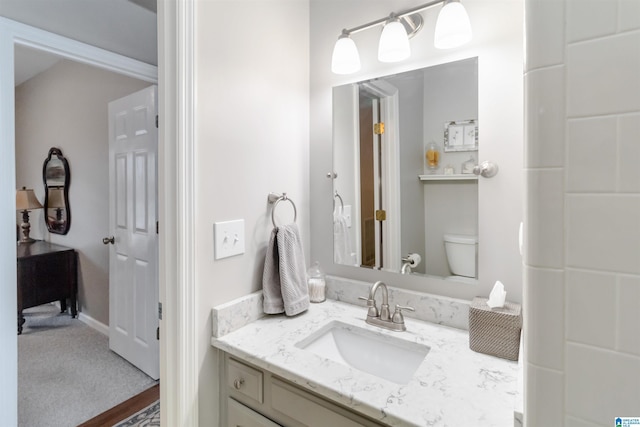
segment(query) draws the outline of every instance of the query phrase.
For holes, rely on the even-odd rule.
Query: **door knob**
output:
[[[474,167],[473,172],[475,175],[479,175],[488,178],[495,176],[498,172],[498,166],[494,163],[488,161],[484,161]]]
[[[115,243],[115,239],[114,236],[110,236],[112,237],[106,237],[102,239],[103,244],[107,245],[108,244],[113,244]]]

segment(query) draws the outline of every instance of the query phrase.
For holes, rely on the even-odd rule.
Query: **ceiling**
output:
[[[157,19],[155,11],[155,0],[0,0],[0,16],[114,52],[153,65],[157,65]],[[25,48],[16,48],[16,82],[32,77],[54,64],[57,59],[51,55]]]

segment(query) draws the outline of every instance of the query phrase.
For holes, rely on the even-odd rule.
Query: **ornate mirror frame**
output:
[[[48,156],[44,162],[43,167],[43,180],[45,188],[45,199],[44,203],[45,221],[48,231],[52,233],[66,235],[69,231],[71,219],[68,197],[68,191],[70,179],[70,172],[68,162],[59,148],[53,147],[49,150]]]

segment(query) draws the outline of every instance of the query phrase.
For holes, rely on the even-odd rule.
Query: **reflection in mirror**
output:
[[[471,58],[459,61],[341,86],[333,88],[333,126],[334,198],[339,195],[342,203],[334,203],[334,263],[377,269],[407,274],[427,274],[470,283],[477,283],[478,181],[472,170],[478,160],[478,58]]]
[[[70,179],[70,173],[68,163],[60,149],[54,147],[49,150],[49,154],[43,165],[43,179],[45,187],[45,220],[49,232],[57,234],[67,234],[70,226],[70,212],[68,198],[68,190]]]

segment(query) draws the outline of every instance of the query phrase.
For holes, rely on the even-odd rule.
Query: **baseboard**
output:
[[[109,326],[106,325],[81,312],[78,312],[78,319],[81,321],[104,335],[109,336]],[[58,301],[50,303],[60,309],[60,302]]]
[[[109,327],[106,325],[79,311],[78,315],[78,319],[89,326],[96,330],[104,335],[109,336]]]

